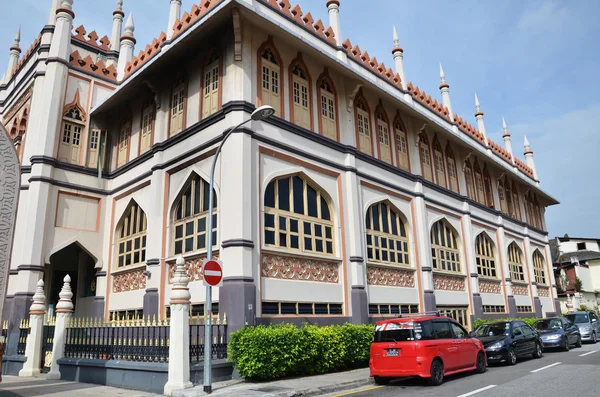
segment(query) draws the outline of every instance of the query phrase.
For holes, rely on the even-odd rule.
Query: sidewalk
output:
[[[262,397],[272,397],[317,396],[338,391],[348,390],[367,385],[373,384],[373,379],[369,377],[369,368],[364,368],[356,370],[313,376],[257,383],[233,380],[229,381],[213,383],[212,387],[213,391],[209,396]],[[207,396],[203,391],[203,386],[199,385],[191,389],[175,392],[172,397],[188,397]]]

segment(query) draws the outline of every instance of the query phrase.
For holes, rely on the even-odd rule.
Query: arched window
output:
[[[311,80],[307,68],[302,60],[301,55],[293,61],[290,66],[291,86],[290,90],[292,95],[290,114],[291,121],[301,127],[311,130],[313,129],[312,116],[312,99]]]
[[[478,163],[477,159],[475,159],[474,164],[474,177],[477,196],[477,201],[480,203],[485,205],[485,192],[483,178],[481,170]]]
[[[265,245],[267,246],[309,253],[334,255],[334,225],[328,201],[318,188],[314,186],[300,175],[292,175],[271,181],[266,188],[264,202],[264,211]]]
[[[535,280],[537,284],[546,285],[545,266],[545,261],[543,255],[536,248],[533,255],[533,264],[535,276]]]
[[[487,165],[484,165],[483,175],[484,183],[485,195],[486,205],[491,208],[494,208],[494,200],[492,190],[492,184],[490,175],[487,168]]]
[[[154,102],[151,100],[145,102],[142,108],[141,130],[140,135],[140,148],[139,153],[142,154],[149,150],[152,145],[153,138],[154,120]]]
[[[356,123],[358,149],[362,152],[371,155],[373,155],[370,127],[370,111],[366,101],[359,91],[359,93],[355,101]]]
[[[435,169],[436,173],[437,184],[444,187],[447,187],[446,180],[446,174],[444,162],[443,152],[437,136],[433,139],[433,148]]]
[[[475,245],[476,251],[476,255],[477,271],[480,276],[486,277],[499,278],[496,268],[494,250],[494,242],[488,237],[486,233],[482,233],[477,236]]]
[[[173,136],[182,131],[185,127],[185,114],[187,102],[186,93],[186,82],[184,76],[180,75],[173,86],[171,94],[170,115],[170,121],[169,136]]]
[[[394,122],[395,138],[395,143],[397,158],[398,167],[406,171],[410,171],[410,164],[408,146],[408,140],[406,130],[403,123],[398,115]]]
[[[513,180],[512,187],[513,204],[514,208],[514,217],[519,220],[522,220],[520,204],[522,202],[520,201],[517,186],[515,182]]]
[[[536,227],[542,230],[543,226],[542,217],[542,212],[536,195],[534,193],[533,203],[534,213],[536,221]]]
[[[523,255],[521,250],[515,242],[514,242],[509,245],[508,250],[508,257],[511,279],[513,281],[525,281],[525,275],[523,261]]]
[[[221,86],[220,82],[221,78],[221,59],[216,51],[212,51],[205,64],[204,68],[202,88],[202,117],[203,119],[217,112],[221,104],[220,101],[220,93]]]
[[[202,179],[197,174],[193,174],[190,180],[183,189],[183,193],[179,198],[175,206],[173,228],[173,251],[174,255],[183,254],[207,249],[207,239],[209,200],[209,183]],[[212,239],[213,247],[217,247],[217,198],[213,189],[213,208],[212,215],[213,219],[212,232]]]
[[[456,161],[452,150],[448,142],[446,149],[446,157],[448,169],[448,177],[450,190],[451,190],[457,193],[460,193],[457,171],[456,166]]]
[[[129,159],[129,146],[131,131],[131,119],[127,119],[122,121],[120,126],[118,138],[117,161],[116,168],[120,167],[127,163]]]
[[[58,160],[61,161],[74,164],[78,164],[80,155],[81,143],[81,137],[83,130],[85,127],[85,121],[83,109],[78,105],[78,93],[76,96],[75,103],[69,107],[67,109],[63,116],[63,125],[60,145],[59,147]]]
[[[431,157],[429,143],[427,136],[423,131],[419,136],[419,149],[421,166],[422,172],[422,176],[427,180],[434,183],[433,177],[431,161]]]
[[[337,100],[335,88],[327,74],[326,70],[319,79],[318,86],[321,111],[320,110],[319,125],[319,129],[322,135],[336,141],[338,140],[337,111]]]
[[[389,132],[389,124],[387,115],[380,101],[380,103],[376,110],[377,133],[379,145],[379,155],[381,160],[389,164],[392,164],[392,159],[391,142]]]
[[[461,271],[460,256],[457,236],[455,231],[446,220],[441,220],[433,224],[431,231],[431,239],[432,253],[433,269],[441,271],[460,273]]]
[[[118,257],[117,266],[119,269],[125,267],[139,265],[145,263],[146,257],[146,242],[147,220],[145,213],[134,200],[127,208],[118,225]]]
[[[259,91],[259,103],[262,105],[271,105],[275,110],[275,114],[279,117],[283,117],[282,110],[282,100],[281,91],[282,81],[281,63],[279,55],[271,41],[267,41],[259,50],[259,59],[258,63],[260,72],[260,80],[259,85],[261,88]]]
[[[408,246],[408,239],[405,224],[400,213],[396,211],[387,203],[382,202],[372,205],[368,210],[366,216],[366,226],[367,254],[369,262],[377,262],[410,266]]]
[[[477,201],[477,197],[475,187],[475,182],[472,167],[470,162],[467,158],[464,163],[464,169],[465,181],[467,188],[467,196],[471,199]]]

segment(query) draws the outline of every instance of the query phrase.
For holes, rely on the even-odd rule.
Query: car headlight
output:
[[[486,350],[500,350],[502,348],[503,344],[502,342],[496,342],[487,348]]]
[[[586,333],[591,331],[591,327],[589,326],[585,326],[581,327],[581,332],[582,332]]]
[[[548,336],[547,337],[548,340],[554,340],[559,339],[563,336],[559,334],[553,334]]]

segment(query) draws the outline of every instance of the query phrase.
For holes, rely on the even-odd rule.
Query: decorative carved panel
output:
[[[513,283],[512,287],[513,295],[521,295],[525,296],[529,294],[529,290],[527,285]]]
[[[550,295],[550,291],[548,287],[540,286],[538,286],[538,295],[542,297],[549,297]]]
[[[261,271],[263,277],[290,280],[308,281],[330,283],[339,283],[339,264],[335,263],[304,258],[290,257],[267,254],[262,254]]]
[[[185,267],[187,271],[187,275],[190,282],[203,281],[202,270],[202,263],[206,256],[204,255],[199,257],[191,259],[187,259],[185,263]],[[169,273],[168,278],[168,282],[170,285],[176,269],[176,262],[168,263]],[[219,260],[219,256],[218,253],[212,255],[213,260]]]
[[[388,286],[408,288],[414,288],[415,284],[414,277],[414,272],[409,270],[388,268],[375,266],[367,266],[367,285]]]
[[[435,274],[433,276],[434,285],[434,289],[438,290],[459,291],[465,291],[465,277]]]
[[[501,283],[499,279],[496,283],[496,281],[489,280],[479,279],[479,284],[480,292],[483,293],[497,294],[501,294]]]
[[[115,293],[133,291],[144,289],[146,288],[146,277],[144,274],[145,268],[141,268],[128,272],[119,273],[113,276],[113,286],[112,290],[114,294]]]

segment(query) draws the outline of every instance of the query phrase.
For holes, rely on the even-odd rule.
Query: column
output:
[[[507,246],[505,242],[505,237],[504,228],[501,223],[497,230],[497,242],[499,254],[500,264],[504,270],[505,279],[504,280],[504,292],[507,298],[508,304],[508,308],[506,308],[508,312],[509,317],[516,317],[516,303],[512,291],[512,287],[510,267],[508,261],[508,255]]]
[[[534,309],[535,314],[538,318],[543,316],[541,300],[539,298],[535,273],[533,266],[532,251],[530,239],[527,235],[524,239],[524,248],[525,264],[527,267],[531,288],[530,287],[532,302],[532,309]]]
[[[144,316],[151,316],[159,314],[160,302],[159,292],[161,279],[161,272],[162,242],[165,231],[163,227],[164,213],[163,214],[165,178],[165,170],[155,170],[152,175],[151,179],[150,192],[151,197],[150,206],[147,210],[147,216],[148,228],[146,250],[146,262],[148,274],[146,277],[146,288],[143,301],[143,312]],[[158,163],[162,161],[162,152],[155,155],[154,161]]]
[[[46,312],[46,298],[44,294],[44,281],[39,279],[30,310],[30,334],[28,335],[25,352],[26,360],[23,367],[19,373],[19,377],[31,377],[40,375],[40,368],[41,362],[44,320]]]
[[[419,195],[413,199],[412,208],[414,215],[416,234],[415,238],[417,242],[416,247],[419,259],[419,268],[416,270],[421,272],[421,283],[420,287],[423,294],[423,307],[420,308],[420,311],[435,311],[437,304],[434,290],[430,235],[427,219],[427,213],[425,201],[422,195],[422,184],[417,182],[416,190]]]
[[[59,359],[64,357],[64,352],[66,333],[66,327],[72,316],[74,307],[71,300],[73,295],[70,284],[71,280],[70,276],[66,275],[64,279],[64,283],[59,296],[60,298],[56,308],[56,319],[53,343],[51,368],[46,378],[49,380],[59,380],[61,375],[59,365],[57,362]],[[101,316],[103,318],[103,312]]]

